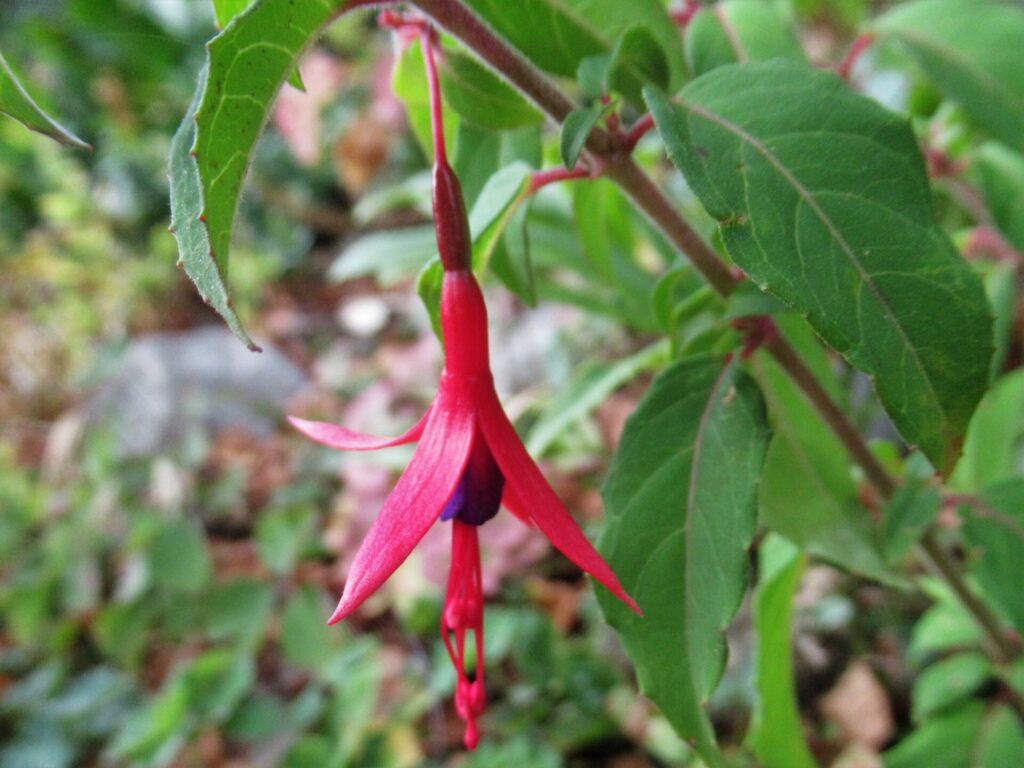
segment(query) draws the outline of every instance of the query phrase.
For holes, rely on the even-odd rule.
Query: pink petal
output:
[[[311,439],[325,446],[341,450],[368,451],[410,443],[420,439],[431,413],[431,407],[413,427],[403,434],[393,438],[372,435],[350,430],[334,424],[307,420],[292,416],[288,416],[288,421],[298,430]]]
[[[511,424],[492,389],[486,392],[482,388],[477,397],[478,416],[480,428],[506,480],[505,499],[511,503],[511,508],[528,514],[554,546],[579,567],[588,573],[639,614],[643,614],[633,599],[625,592],[616,575],[587,539],[529,455]]]
[[[470,400],[456,389],[441,387],[413,457],[386,501],[362,543],[349,572],[342,597],[337,608],[327,623],[332,624],[348,616],[394,572],[437,519],[461,476],[469,456],[475,431],[475,420]]]

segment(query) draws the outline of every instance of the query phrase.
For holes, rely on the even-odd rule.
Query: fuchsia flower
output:
[[[528,525],[535,525],[563,554],[638,612],[635,602],[624,591],[613,571],[594,549],[526,451],[497,398],[489,366],[487,316],[483,296],[469,265],[468,225],[458,181],[447,163],[434,166],[434,194],[439,246],[445,270],[442,287],[441,320],[445,344],[445,363],[435,400],[421,420],[407,432],[395,438],[375,437],[330,424],[291,417],[291,424],[315,441],[340,450],[372,450],[419,441],[412,459],[384,505],[356,555],[331,624],[348,616],[396,570],[431,526],[440,521],[452,521],[452,562],[440,629],[458,676],[455,698],[457,712],[466,722],[465,746],[473,748],[478,740],[476,719],[484,708],[483,607],[477,527],[489,521],[502,505]],[[475,675],[471,681],[465,671],[465,636],[472,629],[476,650]]]

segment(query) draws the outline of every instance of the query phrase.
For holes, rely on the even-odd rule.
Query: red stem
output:
[[[547,185],[567,180],[588,178],[593,175],[590,169],[582,165],[578,165],[574,170],[569,170],[564,167],[559,167],[543,171],[537,171],[532,174],[526,194],[531,195]]]
[[[439,165],[447,165],[447,159],[443,123],[443,115],[440,86],[434,54],[434,45],[435,35],[429,27],[424,27],[420,35],[429,89],[431,124],[435,157],[435,162]]]
[[[637,120],[630,128],[624,138],[624,148],[627,152],[631,152],[642,137],[654,127],[654,118],[650,113],[646,113]]]
[[[857,37],[853,42],[846,56],[837,68],[837,74],[844,80],[849,80],[853,68],[864,52],[869,47],[875,42],[875,35],[872,33],[866,33]]]

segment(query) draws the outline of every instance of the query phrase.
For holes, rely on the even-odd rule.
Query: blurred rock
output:
[[[210,326],[179,333],[160,333],[137,337],[127,346],[111,379],[102,387],[88,408],[91,423],[108,423],[112,426],[117,454],[126,457],[154,456],[197,430],[207,433],[226,427],[244,427],[258,435],[269,435],[278,423],[287,400],[307,383],[302,371],[279,351],[266,345],[262,354],[252,353],[226,329]]]
[[[856,744],[868,751],[877,753],[891,738],[895,727],[887,693],[876,678],[870,666],[865,661],[855,661],[846,670],[832,690],[821,699],[820,708],[823,715],[839,727],[847,744]]]

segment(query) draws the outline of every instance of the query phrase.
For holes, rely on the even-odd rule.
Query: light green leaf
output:
[[[972,757],[974,745],[979,733],[985,710],[985,704],[981,701],[968,703],[947,714],[930,719],[884,754],[884,768],[922,768],[929,766],[948,768],[972,768]]]
[[[416,274],[437,250],[433,225],[424,225],[375,231],[355,240],[342,251],[328,270],[328,279],[339,283],[365,276],[373,276],[382,286],[387,287]]]
[[[12,70],[0,52],[0,113],[5,114],[32,130],[50,137],[63,144],[81,149],[92,150],[91,146],[73,134],[44,112],[42,108],[33,100]]]
[[[773,436],[765,463],[759,498],[761,523],[781,534],[809,552],[858,573],[889,583],[897,582],[898,578],[887,567],[882,556],[879,534],[859,499],[846,450],[786,373],[765,352],[758,352],[751,360],[752,371],[760,384],[768,405]],[[783,333],[834,398],[838,390],[826,354],[805,324],[792,317],[780,316],[776,318]]]
[[[988,142],[979,148],[973,159],[971,168],[979,179],[986,205],[999,229],[1018,250],[1024,251],[1024,155],[995,142]]]
[[[960,103],[974,119],[994,136],[1010,146],[1024,150],[1024,73],[1021,66],[1021,47],[1024,40],[1024,10],[1014,3],[997,0],[920,0],[897,6],[876,20],[874,30],[885,39],[893,39],[911,55],[937,89],[949,98]]]
[[[970,424],[964,446],[963,456],[950,479],[951,486],[961,491],[979,491],[1000,481],[1011,478],[1024,472],[1024,370],[1017,370],[1000,378],[981,401]]]
[[[912,716],[916,722],[921,722],[941,711],[964,700],[980,687],[991,676],[991,667],[986,657],[977,651],[955,655],[930,665],[920,675],[914,684]]]
[[[686,27],[684,41],[687,62],[694,75],[700,75],[716,67],[731,63],[764,60],[783,57],[805,61],[804,53],[792,29],[775,5],[764,0],[728,0],[701,8]]]
[[[246,171],[277,91],[295,66],[303,50],[314,40],[321,29],[343,11],[351,0],[322,0],[318,2],[284,3],[273,0],[257,0],[207,44],[208,58],[193,105],[172,141],[170,161],[172,226],[178,241],[180,262],[204,298],[225,320],[238,337],[254,348],[232,309],[226,284],[232,229]]]
[[[334,648],[332,636],[339,637],[337,628],[333,630],[325,624],[329,613],[320,598],[320,593],[309,587],[304,587],[297,590],[288,600],[281,616],[281,626],[280,641],[282,655],[288,662],[300,668],[321,671],[329,664]]]
[[[1014,765],[1024,754],[1024,727],[1019,716],[1007,705],[999,704],[989,713],[982,727],[982,732],[977,752],[976,768],[1001,768]]]
[[[530,454],[536,457],[542,455],[568,427],[585,417],[608,398],[611,394],[643,372],[666,363],[668,356],[667,344],[659,341],[612,364],[597,364],[586,369],[549,401],[543,412],[531,428],[525,443]]]
[[[605,78],[604,93],[618,92],[634,103],[640,103],[642,99],[641,93],[645,84],[651,84],[661,88],[668,88],[670,73],[664,51],[659,46],[657,40],[648,28],[637,25],[628,28],[620,34],[609,58]]]
[[[791,628],[793,596],[807,560],[791,542],[771,533],[759,547],[759,574],[753,609],[757,640],[755,684],[757,700],[748,741],[756,756],[765,768],[815,768],[816,764],[809,751],[803,736],[793,677]]]
[[[154,583],[170,591],[193,593],[199,591],[208,581],[212,573],[212,565],[205,534],[199,526],[188,520],[180,519],[163,524],[150,546],[149,555],[149,565]]]
[[[212,0],[215,17],[216,26],[220,29],[225,28],[232,19],[244,11],[254,0]]]
[[[454,111],[463,119],[480,127],[495,130],[515,129],[540,123],[544,117],[514,89],[471,56],[458,50],[446,50],[439,66],[443,97]]]
[[[1001,608],[1020,633],[1024,634],[1024,593],[1020,585],[1021,565],[1024,560],[1024,477],[1019,476],[986,489],[981,495],[979,503],[961,506],[960,513],[964,522],[963,533],[971,548],[972,568],[987,597]]]
[[[580,154],[591,131],[610,106],[597,101],[587,106],[575,109],[567,116],[561,128],[560,145],[560,155],[563,165],[570,170],[574,169]]]
[[[627,423],[603,492],[607,522],[598,547],[645,613],[641,619],[601,589],[597,594],[604,614],[618,632],[636,668],[642,691],[658,705],[680,735],[690,742],[709,766],[720,768],[723,762],[704,706],[723,673],[726,651],[723,632],[738,608],[746,588],[748,563],[746,551],[756,525],[756,489],[768,438],[763,402],[754,381],[733,362],[723,365],[721,358],[703,356],[680,361],[659,374]]]
[[[680,36],[660,0],[631,0],[627,3],[616,0],[519,0],[513,3],[502,0],[467,0],[467,4],[536,65],[556,75],[574,77],[582,60],[588,57],[612,52],[620,35],[631,27],[642,27],[655,40],[662,51],[669,70],[669,88],[674,89],[680,85],[685,75],[685,67]],[[628,68],[630,75],[640,82],[647,82],[647,73],[631,63]]]
[[[670,155],[708,210],[719,221],[723,242],[731,257],[755,280],[802,314],[825,341],[873,379],[883,405],[907,442],[919,446],[940,473],[946,474],[955,464],[968,420],[987,383],[992,347],[992,321],[981,283],[935,222],[928,180],[910,125],[874,102],[849,90],[835,75],[779,60],[771,62],[718,67],[685,87],[675,105],[662,93],[649,88],[644,91]]]

